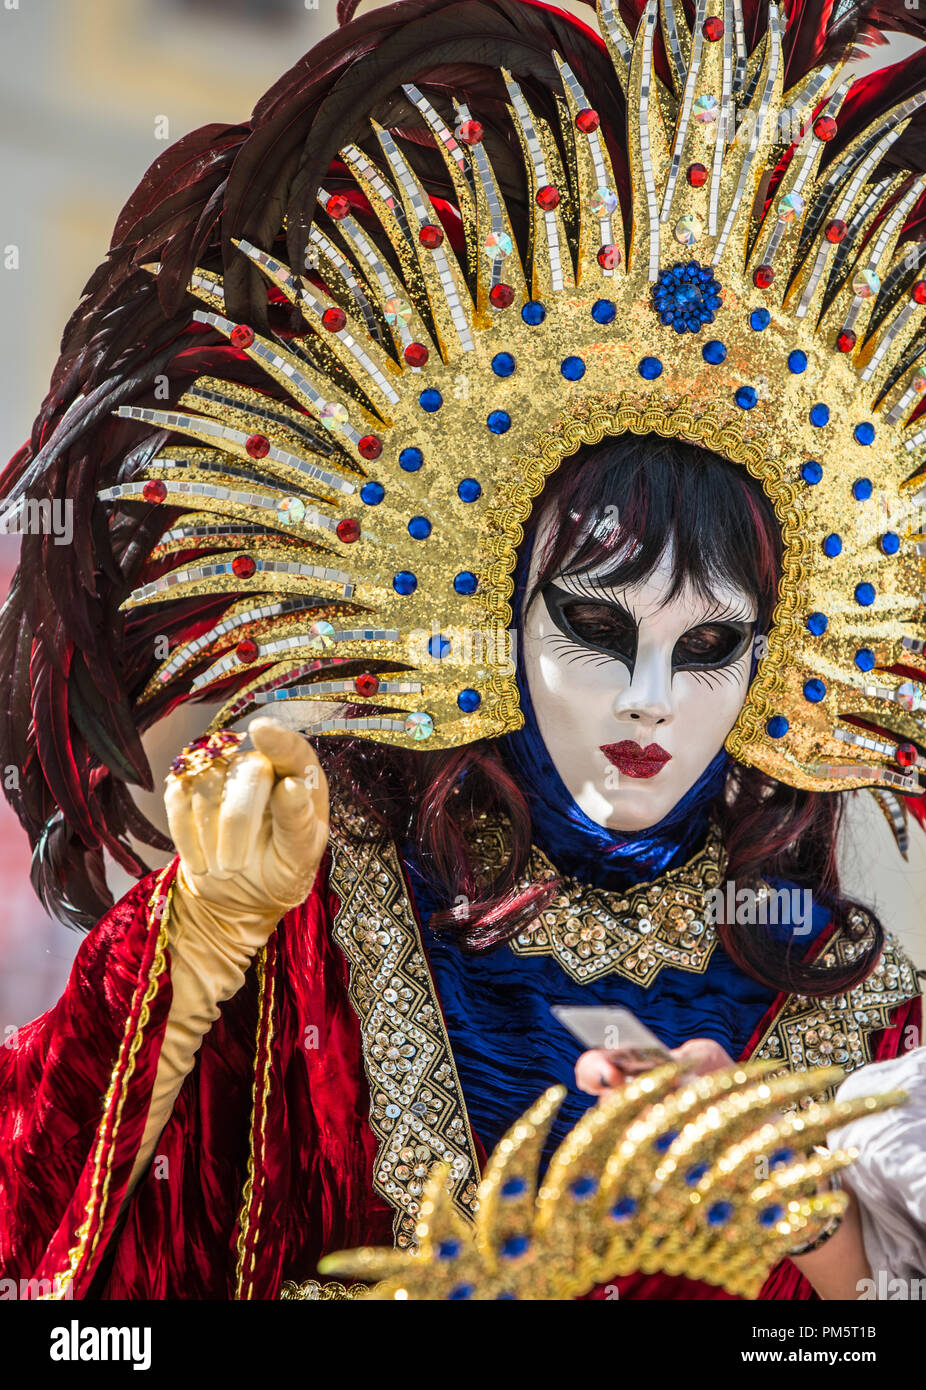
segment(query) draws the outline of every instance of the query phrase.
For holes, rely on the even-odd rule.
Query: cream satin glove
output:
[[[258,717],[248,728],[255,749],[235,754],[195,776],[168,776],[165,801],[170,829],[180,860],[168,917],[172,1001],[144,1133],[129,1184],[129,1195],[142,1177],[204,1037],[219,1016],[221,1004],[240,990],[253,955],[266,943],[284,912],[304,901],[312,886],[328,839],[328,793],[326,780],[311,745],[301,735],[269,717]]]

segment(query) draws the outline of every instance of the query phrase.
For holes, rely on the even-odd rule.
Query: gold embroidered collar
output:
[[[705,893],[721,884],[727,860],[717,828],[712,826],[704,846],[690,861],[652,881],[621,892],[600,889],[559,873],[539,848],[533,846],[523,886],[560,879],[558,893],[538,917],[509,943],[516,955],[553,955],[571,979],[583,984],[613,972],[639,985],[648,986],[663,968],[670,967],[701,974],[706,970],[718,938],[714,927],[706,919]],[[475,846],[483,861],[494,870],[500,868],[508,854],[506,831],[502,823],[485,821],[474,834]]]

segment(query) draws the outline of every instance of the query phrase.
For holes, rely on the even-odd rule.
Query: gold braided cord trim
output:
[[[255,1071],[252,1087],[252,1115],[247,1177],[243,1187],[237,1243],[236,1287],[235,1298],[239,1300],[252,1298],[254,1261],[263,1201],[262,1192],[258,1199],[252,1217],[251,1210],[254,1191],[257,1159],[263,1160],[265,1145],[266,1104],[270,1089],[270,1045],[273,1035],[273,1012],[275,988],[275,972],[267,969],[268,947],[264,946],[257,955],[257,977],[260,1004],[256,1036]],[[262,1042],[265,1048],[263,1073],[258,1072]],[[260,1098],[260,1119],[257,1123],[259,1083],[262,1087]],[[253,1239],[250,1238],[253,1223]]]
[[[94,1256],[102,1230],[108,1201],[116,1139],[129,1086],[150,1016],[150,1005],[159,990],[158,981],[165,970],[168,935],[169,906],[174,884],[163,893],[163,883],[172,867],[168,864],[158,876],[148,902],[146,923],[150,933],[160,915],[157,943],[148,974],[137,1022],[132,1030],[130,1009],[118,1055],[104,1102],[103,1113],[97,1132],[91,1192],[85,1207],[85,1218],[78,1230],[75,1244],[69,1249],[67,1270],[54,1276],[50,1299],[60,1300],[71,1296],[73,1285],[82,1264]],[[88,1239],[96,1217],[96,1227],[92,1242]],[[112,1115],[112,1132],[107,1138],[107,1126]]]
[[[784,551],[779,596],[768,638],[768,649],[751,684],[745,705],[726,743],[733,756],[748,763],[750,748],[761,738],[768,718],[780,702],[784,669],[796,630],[809,550],[799,487],[783,478],[782,464],[765,456],[760,445],[745,438],[738,423],[721,424],[709,409],[701,413],[687,401],[670,411],[654,403],[641,409],[621,398],[615,406],[605,401],[587,403],[565,415],[541,435],[534,450],[518,459],[511,470],[517,481],[500,486],[488,512],[488,530],[498,534],[490,546],[497,560],[487,568],[483,589],[488,622],[507,629],[512,623],[513,573],[526,522],[551,473],[583,444],[593,444],[627,432],[683,439],[701,446],[734,463],[742,464],[761,485],[771,502],[781,530]],[[490,681],[491,716],[508,730],[522,725],[514,674],[499,674]]]
[[[321,1282],[317,1280],[311,1279],[301,1282],[289,1280],[283,1282],[279,1296],[281,1300],[327,1301],[359,1301],[371,1292],[371,1285],[360,1282],[349,1285],[336,1281]]]

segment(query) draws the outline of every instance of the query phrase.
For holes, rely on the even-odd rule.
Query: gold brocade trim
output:
[[[559,873],[539,848],[533,846],[523,887],[559,879],[561,884],[555,897],[536,919],[510,941],[510,948],[519,956],[554,956],[566,974],[580,985],[611,973],[647,987],[664,968],[671,967],[701,974],[706,970],[718,939],[713,926],[705,920],[705,893],[721,884],[727,861],[718,830],[712,826],[704,847],[684,865],[621,893],[600,889]],[[497,871],[508,857],[507,836],[502,822],[481,824],[472,838],[481,862]]]
[[[254,1260],[259,1231],[259,1222],[263,1199],[262,1187],[252,1215],[252,1207],[258,1158],[262,1163],[265,1147],[265,1125],[270,1084],[270,1045],[273,1035],[273,1011],[275,988],[275,971],[267,969],[268,947],[264,946],[257,955],[257,975],[259,1004],[256,1036],[255,1069],[252,1091],[252,1112],[249,1147],[248,1175],[243,1188],[236,1247],[238,1256],[236,1267],[236,1301],[252,1297]],[[264,1058],[263,1071],[259,1070],[262,1051]]]
[[[135,1001],[129,1011],[119,1052],[104,1101],[102,1117],[97,1132],[91,1192],[85,1207],[85,1217],[77,1232],[75,1244],[68,1251],[68,1270],[53,1276],[53,1292],[47,1296],[54,1301],[72,1297],[73,1284],[84,1261],[92,1259],[103,1227],[108,1200],[116,1138],[120,1127],[123,1108],[145,1030],[150,1019],[150,1004],[158,992],[158,981],[166,968],[166,951],[168,944],[168,910],[174,883],[163,893],[163,882],[173,866],[167,865],[157,877],[147,907],[147,925],[150,933],[159,912],[160,918],[156,947],[148,973],[137,1021],[133,1029],[131,1020]],[[112,1130],[108,1136],[107,1127],[112,1115]],[[95,1232],[90,1243],[90,1232],[95,1223]],[[143,987],[140,981],[135,992]]]
[[[890,1013],[899,1005],[919,996],[920,990],[914,969],[895,936],[887,933],[884,950],[875,970],[860,984],[847,993],[823,999],[789,995],[753,1053],[752,1059],[780,1060],[790,1070],[798,1071],[821,1065],[840,1065],[847,1073],[871,1062],[871,1035],[890,1026]],[[819,963],[831,967],[847,965],[863,948],[868,914],[855,910],[847,929],[840,929],[827,944]]]
[[[363,1299],[371,1290],[371,1286],[361,1282],[348,1285],[335,1281],[322,1282],[310,1279],[299,1283],[289,1280],[283,1282],[279,1296],[281,1300],[330,1301],[357,1301]]]
[[[329,843],[332,855],[330,884],[340,903],[332,933],[350,962],[349,997],[360,1021],[364,1064],[371,1096],[370,1125],[380,1143],[374,1171],[374,1188],[396,1209],[395,1240],[400,1249],[413,1246],[421,1195],[430,1170],[437,1161],[449,1164],[454,1203],[463,1215],[472,1218],[479,1168],[461,1086],[396,849],[387,836],[374,840],[349,837],[349,828],[364,828],[344,807],[333,810]]]

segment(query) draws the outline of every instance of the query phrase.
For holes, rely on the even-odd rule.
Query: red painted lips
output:
[[[656,743],[652,743],[644,747],[631,740],[624,740],[617,743],[601,746],[601,750],[612,764],[625,775],[636,778],[649,778],[655,776],[673,756]]]

